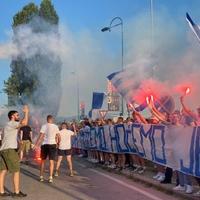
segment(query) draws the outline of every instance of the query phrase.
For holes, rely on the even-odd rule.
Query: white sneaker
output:
[[[42,176],[41,175],[39,181],[42,182],[44,182],[44,177]]]
[[[59,176],[59,174],[57,170],[56,169],[54,176],[57,177]]]
[[[165,179],[165,175],[161,175],[155,180],[159,181],[163,181]]]
[[[48,180],[49,183],[53,183],[53,177],[51,175]]]
[[[186,192],[187,194],[191,194],[193,191],[193,187],[190,185],[186,185]]]
[[[133,171],[133,172],[137,172],[140,168],[141,170],[141,166],[137,166],[139,165],[135,166],[136,167]]]
[[[180,191],[185,191],[185,187],[180,185],[179,185],[175,187],[174,186],[173,190]]]
[[[200,197],[200,191],[197,192],[192,195]]]
[[[153,175],[153,179],[155,179],[160,178],[158,177],[162,174],[159,172],[154,176]]]
[[[138,174],[143,174],[145,171],[146,167],[142,167],[138,170]]]

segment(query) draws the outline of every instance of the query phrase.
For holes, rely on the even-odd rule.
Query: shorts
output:
[[[42,160],[46,160],[48,156],[49,160],[55,160],[56,156],[56,144],[44,144],[46,145],[42,145],[41,148],[41,152],[40,156]]]
[[[1,172],[3,170],[7,170],[12,173],[17,172],[21,171],[20,170],[20,162],[18,153],[16,149],[8,149],[0,151],[0,168]]]
[[[67,156],[72,155],[72,149],[63,150],[59,149],[58,150],[58,156]]]
[[[30,140],[22,140],[22,143],[20,147],[20,151],[22,151],[28,153],[31,148],[31,144]]]

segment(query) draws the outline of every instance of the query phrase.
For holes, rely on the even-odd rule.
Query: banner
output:
[[[113,126],[105,126],[87,129],[81,129],[77,136],[73,138],[72,144],[74,148],[78,148],[87,150],[91,149],[101,151],[113,153],[125,153],[136,154],[155,163],[170,167],[174,169],[190,175],[196,176],[200,177],[200,127],[169,126],[160,125],[140,124],[125,125],[123,124],[118,124]]]

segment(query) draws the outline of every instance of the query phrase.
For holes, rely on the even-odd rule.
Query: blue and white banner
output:
[[[159,125],[155,125],[135,124],[129,125],[117,124],[119,125],[110,126],[106,125],[106,126],[88,129],[81,129],[80,133],[73,140],[73,148],[87,149],[85,150],[94,149],[100,151],[116,153],[125,153],[136,154],[144,158],[156,163],[166,166],[170,167],[181,172],[195,176],[200,176],[200,127],[169,126]]]

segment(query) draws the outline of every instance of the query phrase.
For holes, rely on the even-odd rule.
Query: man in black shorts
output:
[[[71,156],[72,152],[71,137],[75,135],[76,133],[76,129],[74,123],[72,129],[73,127],[74,132],[70,130],[68,124],[66,123],[62,123],[61,128],[63,129],[59,132],[58,137],[59,144],[58,149],[58,158],[56,168],[55,176],[58,176],[60,165],[64,155],[64,157],[66,157],[68,165],[70,172],[69,174],[72,178],[73,174],[72,158]]]
[[[24,152],[25,152],[26,163],[27,161],[28,163],[28,154],[31,148],[32,138],[32,132],[31,127],[27,125],[28,126],[21,127],[20,130],[20,158],[21,162],[23,160]]]
[[[48,178],[49,183],[52,183],[53,181],[54,162],[56,155],[56,146],[58,142],[58,135],[59,131],[58,126],[54,124],[54,120],[52,115],[48,115],[47,118],[47,123],[42,126],[40,132],[40,134],[38,138],[34,147],[34,149],[37,148],[38,144],[43,140],[43,142],[41,148],[41,158],[40,175],[40,181],[42,182],[44,181],[44,177],[43,177],[45,162],[48,156],[50,164],[49,165],[49,180]]]

